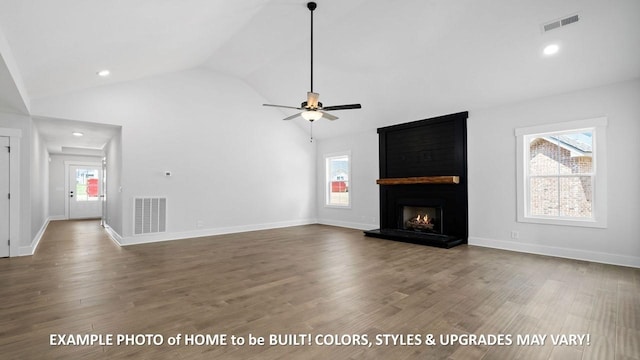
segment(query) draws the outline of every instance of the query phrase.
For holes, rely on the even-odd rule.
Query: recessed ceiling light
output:
[[[71,134],[77,137],[81,137],[84,136],[84,133],[80,132],[74,132]]]
[[[560,49],[559,45],[554,43],[555,44],[550,44],[544,47],[543,52],[544,55],[549,56],[556,54],[559,50]]]
[[[102,77],[106,77],[110,75],[110,71],[106,69],[100,71],[99,72],[98,70],[97,75]]]

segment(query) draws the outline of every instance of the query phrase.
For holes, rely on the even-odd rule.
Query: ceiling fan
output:
[[[319,100],[319,93],[315,93],[313,90],[313,11],[317,8],[317,4],[314,2],[308,2],[306,7],[310,10],[311,16],[311,39],[310,43],[311,47],[310,75],[310,90],[307,94],[307,100],[301,103],[300,107],[268,104],[262,104],[265,106],[294,109],[299,110],[300,112],[282,119],[285,120],[290,120],[299,116],[311,122],[324,117],[329,120],[335,120],[339,118],[327,112],[328,111],[332,111],[354,109],[361,109],[361,104],[352,104],[328,106],[324,106]]]

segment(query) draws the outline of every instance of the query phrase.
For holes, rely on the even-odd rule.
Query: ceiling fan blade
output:
[[[361,109],[361,104],[346,104],[348,105],[343,105],[329,106],[323,107],[323,109],[321,110],[328,111],[342,110],[355,109]]]
[[[301,115],[299,114],[301,113],[297,113],[297,114],[292,115],[283,119],[284,120],[291,120]]]
[[[319,94],[317,93],[311,92],[307,92],[307,107],[313,109],[318,108],[319,105],[318,104]]]
[[[288,106],[281,105],[267,104],[263,104],[263,106],[273,107],[286,108],[299,110],[303,110],[302,109],[298,107]]]
[[[328,113],[324,111],[319,111],[323,114],[323,118],[328,119],[326,120],[331,120],[331,121],[339,119],[338,118],[338,117]]]

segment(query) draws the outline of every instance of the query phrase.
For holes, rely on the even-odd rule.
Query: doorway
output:
[[[0,257],[8,257],[10,254],[10,217],[10,201],[9,197],[10,189],[10,162],[9,164],[10,157],[9,138],[4,136],[0,136]]]
[[[102,199],[103,195],[102,168],[102,163],[94,163],[74,164],[68,164],[67,177],[67,219],[77,219],[102,218]]]

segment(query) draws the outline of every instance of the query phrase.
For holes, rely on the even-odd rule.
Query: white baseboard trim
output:
[[[359,223],[340,221],[329,219],[319,219],[318,224],[334,226],[362,230],[369,230],[378,229],[380,226],[377,224],[369,224]]]
[[[584,250],[555,247],[543,245],[524,243],[476,237],[469,237],[468,242],[469,245],[493,248],[497,249],[527,253],[565,258],[615,265],[640,268],[640,257],[589,251]]]
[[[57,215],[53,216],[50,216],[49,219],[51,221],[68,220],[68,218],[66,216],[62,215]]]
[[[288,221],[269,223],[245,225],[205,229],[180,232],[170,232],[149,234],[132,236],[121,237],[117,240],[113,240],[121,246],[126,246],[166,241],[179,240],[193,238],[228,234],[271,229],[287,227],[314,224],[318,223],[316,219],[302,219],[300,220]]]
[[[110,238],[115,244],[119,246],[123,246],[123,239],[121,235],[119,234],[112,228],[107,224],[105,222],[104,227],[105,231],[106,231]]]
[[[44,222],[38,232],[32,240],[30,246],[21,246],[19,252],[19,256],[32,256],[35,252],[50,222],[56,220],[52,217],[48,217]]]

